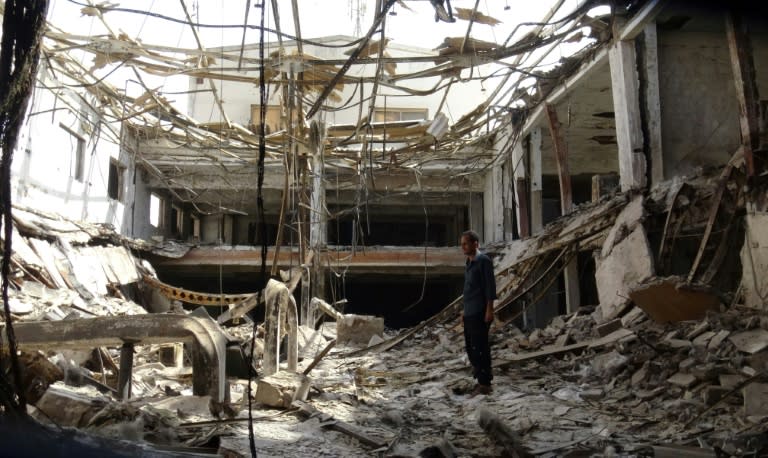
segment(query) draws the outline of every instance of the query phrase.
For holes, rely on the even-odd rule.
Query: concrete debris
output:
[[[745,331],[730,335],[729,339],[740,351],[751,354],[759,352],[768,347],[768,330],[762,329],[752,329],[754,330]]]
[[[289,408],[294,401],[302,401],[306,400],[310,384],[310,379],[306,375],[283,371],[259,379],[256,391],[256,396],[255,401],[264,405],[277,408]]]
[[[381,337],[384,331],[384,319],[380,317],[349,314],[344,314],[341,319],[337,321],[337,338],[339,343],[360,344],[368,344],[375,335]]]
[[[494,365],[493,394],[471,397],[473,386],[457,321],[460,299],[419,325],[392,336],[379,317],[343,315],[318,297],[311,302],[332,319],[299,327],[289,285],[272,280],[264,290],[268,325],[236,324],[232,319],[216,321],[198,311],[146,314],[139,293],[141,275],[153,275],[119,245],[103,246],[104,230],[84,230],[37,216],[20,225],[12,297],[14,318],[36,418],[79,428],[90,433],[173,447],[192,447],[228,457],[248,456],[247,387],[254,387],[255,440],[258,453],[267,456],[499,456],[562,456],[571,453],[594,456],[708,456],[709,450],[689,447],[694,437],[702,444],[715,444],[727,453],[758,456],[768,453],[766,442],[752,439],[766,436],[766,371],[768,367],[768,321],[763,310],[745,306],[740,296],[718,284],[688,282],[676,259],[656,273],[660,214],[670,211],[670,188],[642,196],[619,195],[582,208],[548,226],[536,236],[498,248],[495,257],[500,303],[491,333]],[[533,329],[513,314],[538,306],[527,299],[554,264],[576,246],[596,255],[596,301]],[[703,250],[700,272],[720,266],[711,250]],[[130,385],[132,397],[118,401],[117,388],[121,379]],[[54,227],[69,231],[66,237],[42,237]],[[289,351],[280,352],[280,344],[287,335]],[[237,376],[231,359],[239,354]],[[690,217],[694,226],[707,216]]]
[[[642,226],[637,226],[626,238],[607,251],[607,256],[599,258],[596,274],[595,274],[603,320],[610,320],[620,315],[629,302],[629,295],[632,288],[654,275],[652,261],[653,257],[648,242],[645,231]]]
[[[768,384],[764,383],[752,383],[743,388],[743,397],[744,401],[743,405],[744,409],[744,414],[748,416],[764,417],[768,416]]]

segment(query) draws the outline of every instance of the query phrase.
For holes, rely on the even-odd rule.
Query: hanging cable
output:
[[[257,303],[261,303],[261,296],[267,282],[266,268],[267,248],[267,237],[264,210],[263,188],[264,176],[264,164],[266,152],[266,110],[268,98],[268,88],[265,83],[264,58],[264,29],[266,2],[262,2],[261,7],[260,22],[259,57],[261,64],[259,72],[260,117],[259,128],[259,156],[257,170],[258,175],[257,182],[257,202],[258,228],[261,240],[261,262],[258,285]],[[251,380],[255,376],[253,365],[255,351],[256,321],[254,320],[252,328],[248,369],[248,382],[247,386],[248,406],[248,421],[249,445],[252,457],[257,457],[254,432],[252,407],[253,401]]]

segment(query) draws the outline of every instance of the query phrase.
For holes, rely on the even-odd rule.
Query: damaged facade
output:
[[[517,29],[483,13],[480,2],[378,1],[368,34],[302,39],[295,1],[292,24],[280,21],[277,1],[257,7],[280,25],[267,41],[209,48],[195,32],[196,49],[180,49],[114,32],[109,18],[126,10],[110,3],[82,7],[110,33],[78,36],[51,25],[44,32],[35,89],[18,136],[12,168],[12,243],[3,341],[18,344],[19,379],[5,344],[2,353],[8,381],[33,422],[24,427],[56,442],[55,436],[78,449],[109,448],[118,456],[303,456],[761,456],[768,453],[768,335],[765,153],[768,70],[766,23],[748,7],[725,8],[688,2],[580,2],[574,11],[557,1],[539,22]],[[457,240],[467,228],[477,229],[494,263],[498,297],[493,328],[494,394],[473,398],[459,320],[464,262]],[[466,35],[438,40],[431,49],[396,44],[385,33],[396,14],[430,13],[427,19],[464,24]],[[186,113],[144,79],[149,75],[184,75]],[[538,69],[567,42],[580,46],[556,66]],[[125,65],[134,75],[117,88],[102,73]],[[497,44],[472,37],[478,27],[491,27],[507,40]],[[180,22],[195,31],[188,7],[181,1]],[[3,403],[4,423],[15,429],[11,405]],[[50,424],[74,428],[66,437],[51,429]],[[18,444],[19,453],[34,452],[36,444]]]

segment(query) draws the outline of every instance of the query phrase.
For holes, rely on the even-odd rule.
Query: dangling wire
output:
[[[261,240],[261,264],[258,284],[257,303],[261,303],[261,296],[267,282],[266,268],[267,248],[267,237],[264,210],[263,190],[264,174],[264,166],[266,150],[265,144],[266,138],[266,110],[268,98],[268,88],[265,81],[264,36],[264,30],[266,3],[261,2],[259,50],[259,60],[260,64],[259,73],[260,114],[259,133],[259,150],[257,188],[257,201],[258,227]],[[252,404],[253,400],[251,382],[254,375],[253,363],[255,350],[256,321],[254,321],[252,330],[249,355],[247,392],[248,402],[248,422],[249,444],[252,457],[257,457],[253,424]]]

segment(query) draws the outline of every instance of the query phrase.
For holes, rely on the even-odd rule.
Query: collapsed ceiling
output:
[[[238,123],[221,93],[224,83],[237,83],[244,93],[261,84],[278,98],[283,128],[265,135],[264,167],[275,188],[282,188],[279,177],[309,155],[322,149],[326,173],[336,173],[340,181],[375,187],[375,174],[417,174],[454,179],[485,171],[488,165],[509,151],[528,111],[611,35],[601,1],[585,1],[572,11],[561,1],[554,2],[541,20],[519,23],[486,15],[479,2],[465,2],[473,8],[460,8],[461,2],[454,0],[439,14],[424,1],[376,2],[380,9],[367,33],[361,38],[305,39],[301,33],[301,5],[294,0],[292,10],[282,11],[276,1],[257,4],[275,23],[273,29],[249,23],[247,15],[243,24],[215,24],[202,18],[182,0],[174,15],[121,7],[111,3],[82,3],[72,0],[67,6],[80,8],[80,13],[105,29],[105,34],[77,34],[51,16],[43,45],[43,84],[59,95],[83,87],[93,97],[80,100],[102,119],[84,119],[86,132],[99,131],[101,138],[118,143],[121,137],[136,139],[121,143],[152,179],[153,186],[168,190],[176,201],[192,203],[200,213],[222,208],[222,202],[246,199],[240,192],[255,187],[259,158],[260,132],[258,123]],[[397,6],[399,15],[423,15],[425,22],[433,19],[461,24],[464,35],[445,38],[433,51],[404,52],[389,41],[386,23]],[[408,121],[375,120],[374,110],[386,109],[387,100],[399,96],[418,98],[434,97],[441,101],[431,119]],[[133,36],[121,31],[118,24],[148,18],[170,25],[181,24],[194,34],[196,47],[182,48],[167,42],[168,35]],[[173,98],[212,96],[215,114],[209,122],[189,117]],[[211,46],[202,39],[203,30],[242,30],[242,43],[231,46]],[[313,129],[310,121],[323,121],[343,109],[357,114],[354,121]],[[175,78],[190,82],[187,90],[173,92],[165,82]],[[263,31],[264,45],[246,43],[246,31]],[[503,40],[492,42],[474,38],[481,26]],[[454,113],[449,123],[442,110],[474,103],[465,113]],[[280,13],[293,17],[291,33]],[[214,181],[222,188],[211,193],[204,188]],[[624,13],[636,5],[628,4],[612,11]],[[326,57],[310,55],[305,49],[313,48]],[[129,95],[129,87],[140,87],[139,95]],[[162,76],[159,87],[149,80]],[[601,138],[600,132],[589,131],[589,136]],[[360,184],[361,177],[370,176],[369,183]],[[82,107],[70,106],[72,112],[80,112]],[[311,163],[301,166],[310,173]]]

